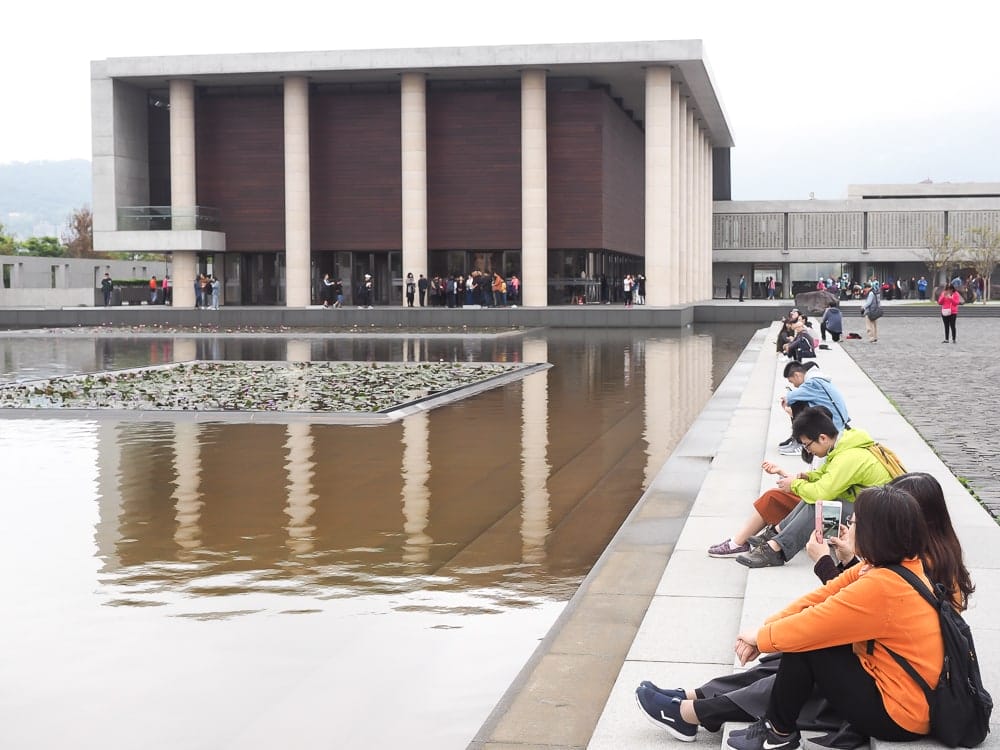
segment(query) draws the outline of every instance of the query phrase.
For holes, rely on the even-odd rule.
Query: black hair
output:
[[[800,372],[805,373],[810,369],[818,367],[817,363],[812,361],[805,363],[791,361],[786,364],[783,373],[783,377],[787,379],[791,374]]]
[[[830,308],[835,308],[839,307],[839,301],[835,299],[829,301],[827,307]]]
[[[920,504],[907,492],[893,485],[870,487],[859,493],[854,504],[855,532],[855,548],[857,555],[875,567],[899,564],[904,560],[920,556],[926,550],[928,541],[928,529]]]
[[[921,556],[928,578],[933,583],[942,585],[948,593],[956,607],[963,610],[967,607],[968,599],[975,590],[969,572],[964,563],[961,545],[954,530],[940,483],[931,475],[920,471],[901,475],[891,480],[888,485],[909,493],[917,502],[920,507],[928,529],[927,548]]]
[[[817,441],[821,435],[826,435],[834,439],[838,434],[838,430],[832,419],[832,415],[828,409],[822,406],[812,406],[802,411],[792,422],[792,435],[800,442],[806,442],[801,439],[805,437],[807,441]]]

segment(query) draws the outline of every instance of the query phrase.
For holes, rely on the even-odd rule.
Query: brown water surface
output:
[[[11,418],[0,411],[0,447],[4,628],[0,657],[0,747],[23,748],[464,748],[563,607],[753,332],[728,326],[683,332],[563,331],[468,339],[150,338],[0,338],[0,382],[190,359],[550,361],[551,370],[389,426],[276,425],[143,421]]]

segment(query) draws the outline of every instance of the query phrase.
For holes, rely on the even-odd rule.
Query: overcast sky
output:
[[[838,3],[666,1],[464,0],[336,0],[328,3],[300,0],[225,2],[178,0],[162,4],[94,0],[75,4],[30,0],[6,4],[0,53],[0,82],[4,104],[0,119],[0,162],[90,158],[89,61],[109,57],[246,52],[646,40],[701,39],[736,142],[732,157],[734,199],[843,198],[849,182],[1000,181],[1000,66],[998,62],[1000,2],[847,0]]]

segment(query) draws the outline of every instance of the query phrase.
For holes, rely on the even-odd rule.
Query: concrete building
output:
[[[862,280],[872,278],[906,280],[929,275],[925,261],[929,236],[948,235],[967,245],[972,229],[984,227],[1000,232],[1000,183],[925,183],[905,185],[850,185],[847,200],[751,201],[721,201],[714,203],[713,230],[713,283],[715,296],[723,296],[727,277],[733,283],[744,273],[751,284],[752,297],[763,298],[766,277],[776,278],[779,297],[790,297],[799,292],[815,289],[818,278]],[[955,275],[967,276],[970,270],[960,257],[936,279],[929,279],[933,285]]]
[[[700,41],[651,42],[259,54],[112,59],[92,63],[94,246],[100,251],[170,252],[178,307],[193,304],[193,278],[201,271],[222,277],[228,304],[305,306],[314,303],[324,273],[343,279],[348,296],[368,273],[373,277],[375,304],[403,304],[402,278],[493,271],[521,277],[524,306],[618,299],[625,274],[645,274],[648,305],[679,305],[711,297],[712,200],[729,199],[729,151],[733,142]]]

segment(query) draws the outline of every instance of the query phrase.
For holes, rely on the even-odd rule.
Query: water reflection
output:
[[[359,746],[463,747],[586,574],[752,332],[729,327],[705,332],[554,331],[490,338],[200,338],[0,339],[4,380],[196,359],[551,361],[553,368],[502,388],[380,428],[325,425],[0,419],[0,469],[11,485],[0,501],[0,527],[8,530],[7,567],[26,572],[0,583],[16,634],[35,648],[19,649],[7,659],[9,684],[29,685],[23,704],[10,703],[17,720],[0,732],[11,747],[75,746],[102,696],[122,685],[140,688],[121,698],[116,727],[99,729],[100,746],[189,747]],[[423,690],[389,721],[384,719],[384,676],[421,672]],[[154,734],[143,731],[152,706],[187,718]],[[39,732],[43,709],[71,717]],[[212,732],[251,725],[223,740]],[[62,636],[66,621],[76,624],[70,643]],[[54,543],[37,545],[40,531]],[[285,686],[300,686],[290,700]]]

